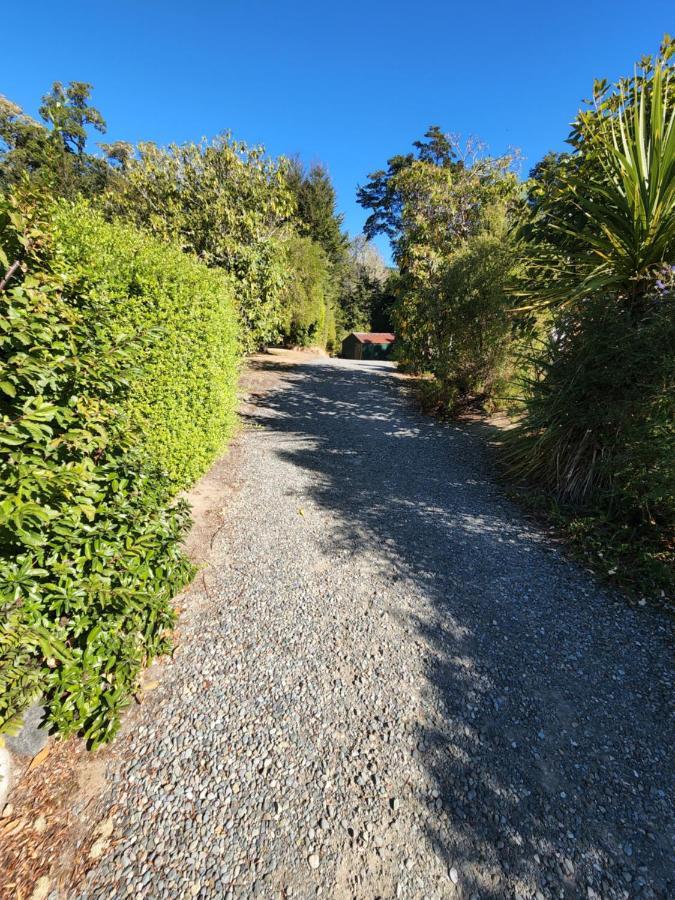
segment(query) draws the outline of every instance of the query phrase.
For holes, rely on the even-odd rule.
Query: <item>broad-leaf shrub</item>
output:
[[[170,502],[171,484],[157,467],[148,465],[136,448],[136,429],[124,410],[132,384],[142,378],[142,362],[153,353],[154,333],[129,318],[124,332],[116,308],[127,297],[107,298],[98,282],[90,283],[84,271],[73,272],[58,245],[51,213],[44,213],[41,198],[1,199],[0,205],[0,616],[0,732],[15,729],[26,706],[41,696],[51,725],[64,734],[81,733],[93,747],[110,738],[117,728],[120,712],[134,687],[140,668],[149,658],[166,650],[173,619],[170,597],[190,578],[191,567],[179,548],[189,520],[186,504]]]
[[[167,474],[173,488],[185,488],[203,473],[226,442],[234,427],[238,355],[237,320],[230,281],[223,271],[210,269],[176,247],[141,232],[127,223],[106,221],[100,213],[83,202],[58,206],[55,219],[58,243],[68,270],[86,281],[92,299],[106,304],[108,324],[115,334],[140,333],[146,337],[124,404],[131,424],[142,436],[143,451]]]
[[[282,313],[281,292],[288,276],[283,242],[292,232],[291,220],[296,205],[281,164],[266,157],[262,147],[250,147],[226,134],[212,141],[159,148],[151,143],[139,143],[136,157],[129,160],[124,176],[105,197],[105,208],[113,215],[127,220],[160,238],[172,241],[210,267],[224,270],[236,281],[236,299],[243,327],[241,334],[243,348],[249,352],[280,338]]]

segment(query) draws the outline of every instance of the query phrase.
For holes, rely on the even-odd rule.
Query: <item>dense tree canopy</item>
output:
[[[434,126],[414,145],[415,151],[389,160],[387,169],[372,174],[369,184],[359,190],[359,203],[372,210],[365,227],[366,235],[387,234],[391,239],[400,274],[395,283],[398,300],[395,311],[401,359],[413,369],[433,371],[445,398],[465,401],[473,395],[490,396],[500,381],[510,333],[507,318],[506,278],[513,255],[508,236],[508,224],[521,205],[519,184],[513,168],[514,156],[486,157],[481,146],[473,140],[463,146],[458,139]],[[462,341],[467,341],[464,367],[459,367]],[[503,312],[493,318],[498,306]],[[472,353],[480,358],[467,360]]]
[[[349,243],[347,264],[344,268],[340,292],[340,305],[341,323],[345,331],[359,330],[364,331],[386,331],[392,328],[391,306],[393,299],[390,287],[390,272],[375,245],[363,236],[357,236]]]
[[[103,160],[86,152],[88,128],[105,133],[106,124],[100,112],[90,104],[92,85],[82,82],[72,82],[66,87],[55,81],[51,91],[43,97],[39,112],[44,124],[37,122],[6,98],[0,96],[0,186],[10,187],[28,175],[48,185],[54,194],[73,197],[80,193],[90,196],[98,193],[105,187],[108,169]]]

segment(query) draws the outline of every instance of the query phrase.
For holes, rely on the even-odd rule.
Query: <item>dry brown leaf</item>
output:
[[[93,859],[98,859],[102,856],[108,845],[108,840],[104,837],[100,837],[102,838],[97,839],[91,847],[89,853],[89,857]]]
[[[5,837],[20,830],[24,827],[25,823],[25,819],[13,819],[8,822],[2,826],[2,832]]]
[[[52,749],[51,744],[47,744],[31,761],[29,766],[29,770],[31,770],[42,764],[49,755]]]

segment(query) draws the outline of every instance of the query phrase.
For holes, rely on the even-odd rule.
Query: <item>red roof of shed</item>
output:
[[[388,344],[394,342],[395,338],[395,334],[391,333],[367,333],[353,332],[354,336],[362,343],[367,344]]]

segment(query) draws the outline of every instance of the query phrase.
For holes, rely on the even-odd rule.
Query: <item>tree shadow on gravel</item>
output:
[[[536,888],[546,897],[665,897],[675,895],[672,859],[672,675],[669,620],[657,611],[638,610],[602,591],[512,505],[492,479],[482,440],[473,428],[439,423],[419,415],[402,395],[403,387],[388,365],[321,362],[289,368],[271,361],[269,367],[283,373],[284,389],[253,401],[247,418],[290,438],[282,458],[312,473],[313,500],[341,522],[338,541],[330,534],[330,553],[374,551],[384,559],[401,590],[424,595],[431,608],[408,624],[426,639],[429,718],[419,724],[419,753],[443,806],[426,820],[428,842],[447,866],[458,868],[461,895],[484,897],[532,896]]]

